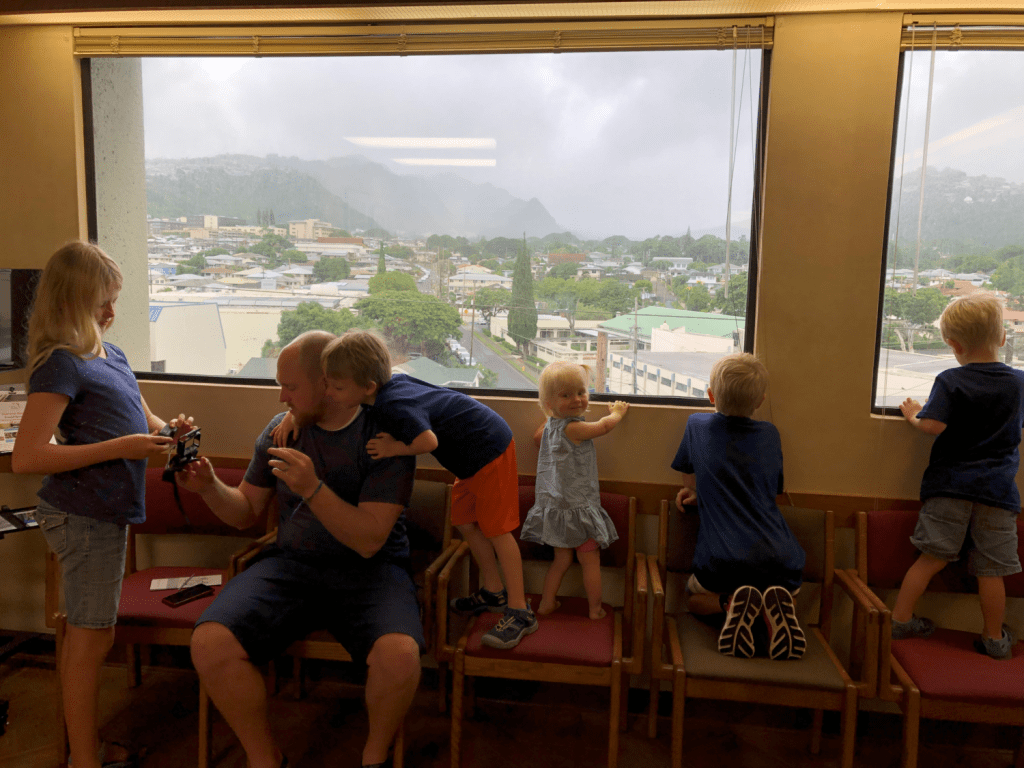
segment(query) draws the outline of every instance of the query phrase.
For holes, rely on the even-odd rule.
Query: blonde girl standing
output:
[[[127,524],[144,521],[144,489],[147,458],[161,454],[174,438],[155,435],[165,425],[146,405],[124,352],[101,339],[113,320],[123,277],[116,263],[96,245],[74,241],[58,250],[49,260],[39,281],[28,331],[29,378],[27,402],[12,455],[12,468],[15,473],[45,474],[35,516],[49,546],[60,562],[68,626],[59,665],[71,756],[75,768],[129,765],[124,754],[101,754],[98,732],[99,674],[112,644],[126,554]],[[192,421],[182,416],[170,423],[184,426]]]
[[[548,418],[533,436],[539,448],[535,503],[523,524],[520,538],[553,546],[555,550],[554,560],[546,575],[538,615],[549,614],[560,606],[556,598],[561,581],[572,563],[574,550],[581,565],[590,618],[599,619],[605,615],[601,600],[600,549],[605,548],[618,538],[613,522],[601,506],[596,455],[593,438],[607,434],[620,422],[629,406],[620,400],[609,404],[610,413],[596,422],[585,422],[584,415],[588,409],[590,370],[586,365],[555,361],[544,368],[539,381],[539,400],[541,409]]]

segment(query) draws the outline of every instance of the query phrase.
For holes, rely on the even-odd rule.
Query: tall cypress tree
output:
[[[513,274],[511,305],[508,317],[508,329],[520,352],[524,352],[524,344],[536,337],[538,316],[534,298],[532,272],[530,266],[530,259],[524,233],[523,240],[518,253]]]
[[[381,242],[378,263],[378,270],[377,274],[382,274],[386,272],[386,265],[384,243],[382,238]]]

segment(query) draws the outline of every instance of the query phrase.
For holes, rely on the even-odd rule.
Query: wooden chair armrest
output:
[[[869,614],[878,614],[885,609],[884,604],[879,610],[877,597],[873,601],[869,595],[867,588],[852,569],[848,570],[835,569],[834,573],[835,581],[849,596],[858,607]]]
[[[639,675],[642,671],[647,622],[646,617],[648,593],[648,569],[646,560],[647,556],[643,553],[636,553],[635,593],[633,606],[631,651],[632,659],[631,673]]]
[[[434,646],[433,628],[435,620],[435,608],[434,603],[436,599],[437,584],[440,571],[457,550],[461,542],[451,541],[448,546],[423,572],[423,580],[422,609],[424,636],[427,647],[427,652],[431,652]]]
[[[448,558],[438,576],[436,594],[436,640],[434,648],[435,658],[439,661],[447,661],[454,657],[455,647],[448,642],[448,612],[449,608],[448,587],[453,570],[469,553],[469,543],[464,541],[452,541],[456,549]]]
[[[654,604],[652,611],[652,627],[649,651],[652,675],[660,678],[664,640],[665,604],[665,593],[660,574],[659,564],[656,557],[648,555],[646,559],[648,570],[648,577]]]
[[[837,575],[841,572],[846,574],[851,582],[878,611],[879,615],[887,612],[892,613],[886,605],[862,579],[855,569],[846,569],[843,571],[836,570]]]
[[[842,571],[836,570],[836,578],[841,578],[860,594],[871,607],[873,612],[867,612],[868,620],[868,633],[864,664],[865,678],[864,682],[868,683],[871,676],[869,664],[874,663],[877,672],[874,676],[874,688],[873,695],[884,700],[895,701],[900,698],[902,687],[891,683],[891,611],[886,605],[862,579],[856,569],[846,569]],[[874,643],[870,634],[874,632]]]
[[[244,548],[232,555],[229,567],[228,574],[229,579],[233,577],[245,569],[253,558],[262,551],[269,545],[275,542],[277,537],[277,529],[275,529],[245,546]]]

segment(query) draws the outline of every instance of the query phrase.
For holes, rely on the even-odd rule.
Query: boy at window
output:
[[[977,576],[984,627],[975,649],[996,659],[1010,659],[1014,639],[1004,621],[1006,605],[1004,577],[1022,571],[1017,552],[1016,520],[1020,510],[1020,497],[1015,481],[1019,463],[1019,445],[1024,424],[1024,373],[999,362],[999,349],[1005,342],[1001,303],[992,293],[980,292],[949,303],[939,320],[943,341],[952,348],[960,366],[938,374],[924,408],[910,397],[899,406],[907,421],[921,431],[936,437],[921,485],[922,509],[911,541],[922,553],[904,578],[892,615],[892,639],[929,636],[936,627],[930,619],[913,615],[913,609],[932,577],[959,556],[969,529],[971,540],[968,568]]]
[[[724,613],[724,621],[718,640],[719,653],[746,659],[756,653],[755,622],[762,617],[767,628],[767,652],[771,659],[800,659],[807,642],[796,616],[793,595],[801,585],[805,554],[778,509],[774,498],[784,489],[780,433],[772,424],[752,419],[753,412],[765,401],[768,383],[767,369],[752,354],[738,353],[720,358],[712,369],[707,394],[717,413],[702,413],[689,416],[672,468],[684,473],[683,487],[676,496],[677,508],[697,504],[700,522],[691,575],[684,590],[689,612],[713,617]]]

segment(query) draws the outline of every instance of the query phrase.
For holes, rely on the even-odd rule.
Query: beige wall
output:
[[[775,422],[782,433],[788,490],[799,493],[916,499],[920,476],[927,460],[929,441],[897,419],[870,415],[873,355],[902,13],[887,11],[777,16],[772,62],[764,207],[764,228],[755,347],[773,377],[770,397],[760,415]],[[0,229],[5,235],[0,267],[39,267],[58,244],[85,233],[78,66],[71,56],[71,27],[0,26]],[[276,389],[144,381],[142,391],[155,412],[166,415],[188,410],[204,428],[203,451],[209,455],[248,458],[255,437],[278,407]],[[691,408],[636,405],[613,435],[599,442],[600,476],[609,481],[653,484],[643,500],[648,505],[677,480],[668,466]],[[0,626],[16,629],[42,626],[42,541],[34,532],[2,540],[4,587],[0,597]],[[516,434],[521,472],[534,472],[536,455],[531,436],[540,419],[533,397],[521,399],[481,398],[507,419]],[[36,479],[0,474],[0,497],[11,506],[29,504]],[[846,328],[840,343],[833,329]]]

